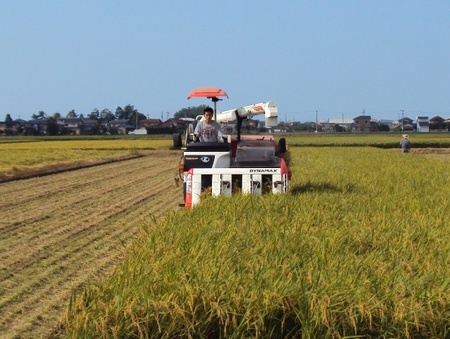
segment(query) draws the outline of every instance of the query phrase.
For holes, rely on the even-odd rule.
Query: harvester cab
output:
[[[231,129],[236,132],[225,136],[223,142],[195,142],[193,135],[196,121],[188,127],[185,133],[185,140],[184,151],[179,166],[179,177],[183,183],[184,206],[189,208],[194,206],[200,202],[202,196],[209,194],[215,196],[221,195],[228,196],[238,193],[248,194],[283,193],[288,192],[288,185],[291,174],[288,168],[288,157],[285,138],[277,140],[271,135],[262,135],[258,134],[242,135],[241,130],[243,121],[256,115],[265,114],[265,127],[272,127],[277,125],[277,108],[276,103],[272,101],[264,102],[218,113],[216,105],[219,96],[228,96],[222,89],[213,87],[206,87],[192,91],[188,97],[205,97],[213,100],[215,120]],[[183,148],[181,134],[174,134],[174,147]]]

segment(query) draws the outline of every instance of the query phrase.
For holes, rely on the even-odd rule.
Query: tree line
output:
[[[138,111],[133,105],[130,104],[123,107],[118,106],[114,113],[110,110],[106,108],[102,110],[95,108],[88,115],[79,114],[73,109],[68,112],[65,116],[58,112],[49,115],[43,111],[33,114],[31,119],[35,121],[35,124],[40,125],[40,121],[45,122],[45,132],[50,135],[64,134],[71,133],[58,124],[58,119],[79,118],[93,120],[97,122],[97,126],[94,125],[90,127],[90,133],[99,134],[112,133],[114,128],[108,125],[110,122],[116,120],[125,120],[131,125],[138,126],[141,121],[147,119],[146,115]],[[198,115],[201,115],[206,105],[200,105],[181,109],[174,114],[173,118],[177,119],[184,118],[194,118]],[[12,127],[15,123],[10,114],[6,114],[5,120],[6,130],[0,130],[0,134],[13,135]],[[26,131],[24,126],[17,126],[15,129],[16,133],[35,133],[40,134],[40,131]]]
[[[76,113],[75,109],[70,110],[65,116],[58,112],[49,115],[43,111],[39,111],[31,116],[33,120],[55,120],[62,118],[84,118],[92,120],[112,121],[116,119],[120,120],[139,121],[147,119],[146,115],[140,112],[132,105],[128,104],[123,108],[119,106],[116,109],[114,113],[107,108],[101,110],[95,108],[88,114],[85,117],[83,113],[80,114]],[[177,119],[184,118],[194,118],[198,115],[203,115],[203,109],[207,107],[207,105],[200,105],[180,109],[180,110],[174,113],[173,118]],[[6,114],[5,120],[6,124],[14,122],[10,114]]]
[[[133,121],[139,121],[147,118],[144,114],[139,112],[134,106],[129,104],[123,108],[119,106],[116,109],[114,113],[106,108],[100,111],[97,108],[93,109],[86,117],[82,114],[77,114],[74,109],[70,110],[64,118],[85,118],[93,120],[100,120],[109,121],[117,119],[123,119]],[[55,112],[53,115],[49,116],[43,111],[39,111],[38,113],[32,115],[32,119],[36,120],[45,119],[52,119],[56,120],[63,117],[59,112]]]

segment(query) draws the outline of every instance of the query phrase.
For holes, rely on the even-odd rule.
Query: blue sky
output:
[[[450,117],[450,1],[382,0],[288,1],[244,0],[210,1],[202,0],[183,1],[47,0],[0,0],[0,121],[9,113],[13,119],[27,119],[42,110],[49,115],[58,112],[64,116],[71,110],[87,115],[95,108],[115,111],[116,107],[130,104],[150,118],[166,118],[182,108],[211,103],[206,99],[187,99],[187,94],[194,88],[206,86],[222,87],[230,97],[218,103],[218,109],[224,110],[269,100],[277,101],[280,120],[314,121],[317,110],[319,118],[352,118],[364,113],[378,119],[399,119],[402,110],[410,119],[422,115]]]

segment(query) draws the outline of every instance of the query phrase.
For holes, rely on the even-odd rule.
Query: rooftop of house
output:
[[[362,115],[360,116],[359,116],[353,119],[354,120],[371,120],[371,116],[369,115]]]

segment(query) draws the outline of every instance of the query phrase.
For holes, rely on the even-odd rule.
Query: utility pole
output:
[[[402,114],[401,123],[401,129],[403,133],[404,130],[404,110],[401,110]]]
[[[316,124],[315,125],[316,129],[315,133],[318,133],[318,112],[316,109]]]

